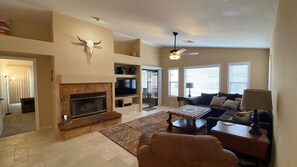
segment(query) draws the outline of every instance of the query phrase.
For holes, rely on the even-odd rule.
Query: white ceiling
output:
[[[159,46],[173,46],[173,38],[172,31],[180,32],[177,38],[177,46],[202,47],[233,47],[256,48],[269,48],[270,46],[277,8],[278,0],[0,0],[0,11],[6,15],[11,15],[17,17],[24,17],[38,21],[44,22],[48,22],[50,16],[48,11],[53,11],[77,18],[82,20],[108,28],[134,38],[139,38],[146,42]],[[100,17],[103,21],[98,23],[91,17]],[[182,41],[189,39],[194,41],[194,43],[189,44]]]

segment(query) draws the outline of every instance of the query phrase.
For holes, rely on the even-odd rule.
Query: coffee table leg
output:
[[[172,125],[171,118],[172,120],[172,115],[173,114],[169,113],[169,117],[167,121],[168,125],[167,131],[172,131]]]
[[[193,124],[192,122],[193,126],[192,129],[193,127],[193,132],[194,134],[197,130],[196,121],[196,119],[192,119]]]

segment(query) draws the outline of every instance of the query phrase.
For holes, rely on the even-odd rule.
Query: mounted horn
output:
[[[102,41],[98,42],[94,42],[93,44],[95,45],[99,45]]]
[[[95,45],[99,45],[101,42],[102,41],[98,42],[94,42],[91,40],[83,40],[77,36],[77,37],[79,40],[80,41],[83,43],[84,43],[85,47],[85,51],[91,54],[93,53],[93,49]]]
[[[80,41],[84,43],[87,43],[86,40],[82,40],[81,37],[80,39],[78,35],[77,37],[79,40]]]

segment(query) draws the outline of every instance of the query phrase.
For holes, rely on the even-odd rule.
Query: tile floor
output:
[[[42,130],[24,133],[8,137],[0,138],[0,167],[7,167],[11,166],[20,167],[85,167],[136,167],[138,166],[136,157],[131,154],[104,136],[100,133],[96,131],[88,134],[64,141],[61,137],[50,128]],[[122,122],[128,121],[147,115],[162,111],[167,111],[170,107],[158,107],[157,109],[148,112],[144,111],[140,112],[135,111],[133,112],[127,112],[123,113]]]

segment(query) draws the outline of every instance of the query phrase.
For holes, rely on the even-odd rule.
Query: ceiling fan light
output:
[[[169,58],[172,60],[179,60],[180,59],[180,55],[172,53],[171,52]]]

